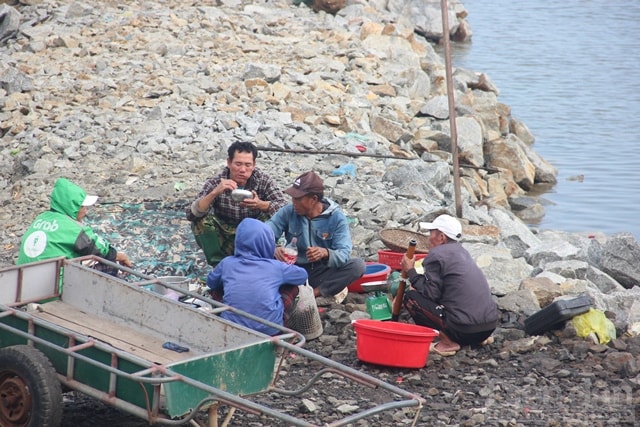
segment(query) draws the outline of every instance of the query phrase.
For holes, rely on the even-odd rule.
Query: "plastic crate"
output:
[[[380,264],[384,264],[388,266],[394,270],[401,270],[401,261],[404,254],[403,252],[388,251],[380,250],[378,252],[378,261]],[[414,254],[415,261],[425,258],[428,254]]]

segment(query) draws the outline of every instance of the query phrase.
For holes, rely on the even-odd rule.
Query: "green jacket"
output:
[[[94,233],[90,227],[84,225],[76,219],[86,195],[85,191],[65,178],[59,178],[55,183],[50,198],[50,210],[40,214],[31,225],[23,237],[17,264],[21,264],[58,257],[73,258],[88,255],[96,255],[111,261],[115,261],[117,252],[108,242]]]

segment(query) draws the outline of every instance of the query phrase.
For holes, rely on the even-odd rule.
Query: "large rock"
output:
[[[559,261],[554,261],[546,263],[544,267],[546,272],[555,273],[569,279],[587,280],[595,285],[602,293],[609,293],[623,289],[621,285],[610,276],[598,269],[581,260],[563,260]]]
[[[529,289],[534,293],[538,301],[539,306],[543,307],[548,305],[556,298],[563,295],[561,287],[548,278],[538,276],[533,278],[526,278],[521,282],[520,287],[521,290]]]
[[[395,15],[409,21],[417,33],[423,35],[426,39],[437,41],[443,37],[443,28],[441,2],[438,0],[391,0],[387,2],[387,8]],[[450,34],[456,34],[459,24],[455,8],[449,2],[449,8],[447,16]]]
[[[6,4],[0,4],[0,41],[11,35],[16,32],[19,28],[22,18],[21,14],[14,8]]]
[[[614,235],[610,238],[602,245],[595,239],[591,250],[591,254],[596,254],[594,260],[602,271],[606,273],[612,277],[623,286],[628,289],[640,285],[640,245],[631,233],[619,233]]]
[[[347,0],[313,0],[312,7],[315,11],[323,11],[331,14],[335,14],[345,6]]]
[[[535,182],[536,168],[527,155],[528,150],[526,146],[517,136],[510,134],[503,138],[491,141],[485,143],[484,150],[486,161],[488,166],[510,170],[512,173],[516,182],[525,190],[530,190]]]
[[[523,279],[529,277],[533,269],[522,258],[514,259],[508,249],[490,246],[477,243],[463,245],[468,250],[478,266],[480,267],[488,281],[493,294],[499,296],[503,296],[519,289],[520,283]]]
[[[616,320],[631,327],[640,324],[640,287],[634,287],[633,289],[614,292],[607,294],[590,294],[597,302],[596,306],[601,309],[609,311],[616,314]],[[639,329],[636,333],[637,335],[640,331]]]
[[[529,316],[540,310],[541,307],[533,290],[529,289],[520,289],[515,291],[514,291],[509,294],[499,298],[497,303],[499,310],[510,311],[516,313],[520,313],[525,316]]]
[[[9,94],[18,94],[22,92],[30,92],[35,88],[32,79],[27,75],[14,67],[10,67],[5,70],[0,72],[0,88],[4,89]],[[24,103],[20,102],[17,106],[23,111],[21,111],[24,115]],[[8,105],[10,109],[10,99]]]
[[[554,241],[552,242],[546,241],[531,247],[525,252],[525,257],[530,264],[537,267],[545,268],[547,264],[554,261],[576,259],[580,253],[578,248],[565,241]]]
[[[535,169],[535,177],[534,179],[535,183],[544,183],[553,184],[557,183],[557,179],[558,171],[554,166],[543,158],[536,152],[528,146],[524,145],[523,149],[528,159],[533,165]]]
[[[457,139],[460,162],[479,167],[484,165],[483,144],[482,128],[478,121],[473,117],[457,117],[456,121]],[[442,123],[442,131],[451,136],[450,120]],[[448,146],[440,146],[440,150],[451,151],[451,140],[449,139]]]
[[[511,250],[513,257],[517,258],[523,256],[530,247],[539,245],[540,241],[526,225],[511,212],[505,209],[493,208],[489,212],[493,219],[494,223],[500,230],[500,235],[504,244]]]

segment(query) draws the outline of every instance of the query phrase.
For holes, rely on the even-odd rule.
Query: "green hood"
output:
[[[56,212],[64,214],[76,220],[78,212],[81,208],[86,196],[86,192],[80,187],[65,178],[59,178],[55,183],[50,198],[50,209]]]

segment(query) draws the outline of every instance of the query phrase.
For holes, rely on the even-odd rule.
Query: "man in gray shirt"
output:
[[[430,250],[428,255],[423,261],[424,274],[419,274],[414,267],[414,258],[410,259],[405,255],[401,262],[403,270],[412,288],[405,293],[404,305],[417,325],[425,326],[439,331],[439,342],[432,344],[431,351],[442,356],[452,356],[464,345],[482,344],[488,342],[497,325],[499,313],[486,278],[469,254],[458,241],[461,237],[462,227],[457,219],[448,215],[440,215],[431,223],[421,223],[421,227],[430,230],[429,236]]]

